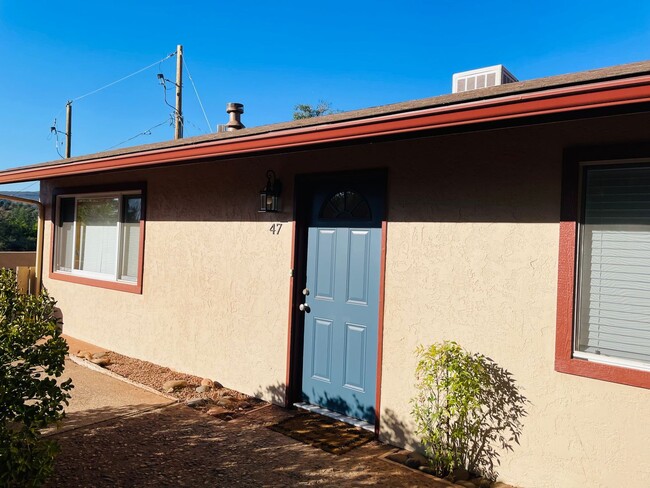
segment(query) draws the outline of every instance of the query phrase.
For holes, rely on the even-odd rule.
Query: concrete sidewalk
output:
[[[157,407],[168,405],[174,402],[163,396],[145,390],[77,364],[66,358],[65,371],[61,381],[72,378],[74,387],[71,392],[70,406],[66,407],[66,417],[59,427],[51,427],[44,431],[44,435],[51,435],[58,432],[74,429],[123,416],[132,415]]]

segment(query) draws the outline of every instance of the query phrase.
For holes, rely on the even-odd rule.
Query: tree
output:
[[[307,104],[300,104],[296,105],[294,110],[293,117],[294,120],[298,120],[322,116],[340,112],[331,108],[331,102],[319,100],[318,104],[314,106]]]
[[[19,294],[14,271],[0,268],[0,486],[37,486],[43,483],[52,472],[57,446],[55,442],[41,437],[40,429],[63,418],[63,409],[68,403],[72,386],[70,378],[60,383],[56,380],[63,374],[67,344],[61,336],[60,324],[54,313],[55,300],[45,292],[39,295],[29,295]]]
[[[16,203],[6,200],[0,200],[0,251],[34,251],[36,246],[38,211],[35,206],[20,203]]]

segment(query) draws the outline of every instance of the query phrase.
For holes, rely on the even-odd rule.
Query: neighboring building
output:
[[[2,171],[0,183],[40,180],[46,216],[44,284],[61,306],[66,334],[125,354],[219,381],[227,386],[283,405],[305,400],[376,423],[381,440],[399,445],[414,446],[409,400],[414,396],[415,346],[448,339],[490,357],[513,374],[531,403],[520,446],[502,455],[501,478],[516,485],[548,487],[607,486],[650,487],[650,66],[647,62],[581,73],[514,83],[433,98],[310,119],[131,148]],[[283,183],[280,213],[258,213],[260,191],[266,184],[268,169]]]

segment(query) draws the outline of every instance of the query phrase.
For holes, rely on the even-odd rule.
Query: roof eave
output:
[[[216,140],[195,144],[148,150],[115,156],[93,158],[71,161],[64,160],[48,164],[11,169],[0,172],[0,183],[12,183],[123,169],[165,165],[209,158],[221,158],[250,153],[256,153],[380,136],[534,116],[640,103],[650,101],[650,74],[634,77],[537,91],[405,112],[275,131]]]

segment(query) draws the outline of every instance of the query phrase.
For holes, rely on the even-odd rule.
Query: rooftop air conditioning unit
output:
[[[497,65],[488,67],[462,72],[453,74],[452,83],[452,93],[457,93],[509,83],[518,82],[517,78],[502,65]]]

